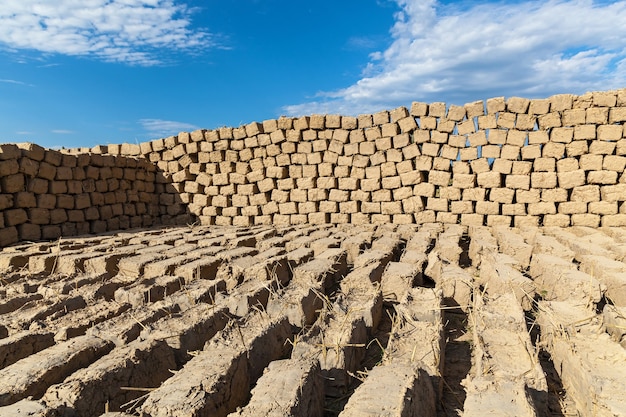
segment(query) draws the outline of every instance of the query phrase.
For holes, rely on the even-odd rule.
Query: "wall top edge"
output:
[[[146,153],[143,149],[156,142],[164,142],[168,140],[199,141],[235,140],[280,130],[314,130],[337,129],[351,130],[379,126],[388,123],[394,123],[405,118],[413,118],[430,117],[447,120],[458,123],[481,116],[495,115],[503,112],[529,115],[539,117],[556,112],[561,113],[571,110],[582,110],[595,107],[626,107],[626,88],[611,90],[587,92],[581,95],[567,94],[556,94],[546,98],[532,99],[514,96],[508,97],[502,96],[479,100],[459,105],[436,102],[429,103],[415,101],[408,107],[402,106],[373,113],[350,116],[335,114],[314,114],[299,116],[281,116],[276,119],[269,119],[261,122],[255,121],[235,127],[226,126],[213,129],[199,129],[192,132],[181,132],[177,135],[155,139],[137,144],[125,143],[74,148],[48,149],[31,142],[11,143],[0,144],[0,161],[20,156],[22,149],[31,152],[57,152],[68,155],[92,154],[122,156],[134,158],[143,158]]]

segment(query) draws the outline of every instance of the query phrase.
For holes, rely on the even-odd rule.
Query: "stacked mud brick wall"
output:
[[[186,208],[175,197],[174,190],[162,205],[159,195],[169,195],[165,178],[154,165],[139,155],[139,145],[126,145],[100,146],[87,150],[51,150],[29,143],[0,145],[0,233],[0,247],[21,241],[52,240],[60,237],[94,233],[98,234],[109,231],[188,221],[184,214]]]
[[[0,207],[4,212],[2,234],[10,234],[10,241],[148,225],[196,221],[202,224],[234,225],[324,223],[408,223],[439,222],[473,225],[626,226],[626,132],[626,89],[614,91],[588,93],[578,96],[563,94],[544,99],[493,98],[460,106],[441,103],[414,103],[410,106],[361,116],[317,115],[255,122],[243,126],[196,131],[136,145],[113,145],[57,152],[30,145],[2,147]]]

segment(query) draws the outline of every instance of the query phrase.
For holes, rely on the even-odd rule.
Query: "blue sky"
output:
[[[360,114],[422,101],[460,104],[496,96],[544,97],[561,92],[576,93],[626,87],[626,1],[558,0],[551,1],[351,0],[206,0],[2,0],[0,7],[0,142],[30,141],[49,147],[72,147],[125,142],[135,143],[201,128],[232,126],[288,115],[323,113]]]

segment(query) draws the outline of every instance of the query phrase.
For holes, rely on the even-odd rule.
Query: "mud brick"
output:
[[[606,215],[602,216],[601,223],[602,227],[621,227],[626,226],[626,214],[618,214],[614,215]]]
[[[439,197],[444,199],[453,200],[457,201],[461,199],[461,190],[460,188],[452,187],[440,187],[439,190]]]
[[[440,145],[436,143],[423,143],[421,151],[422,155],[434,157],[432,156],[438,156],[439,154],[440,149]]]
[[[464,107],[456,105],[450,105],[448,109],[447,116],[446,114],[447,119],[455,121],[461,121],[465,118],[466,114],[466,111]]]
[[[617,182],[618,173],[614,171],[603,170],[601,171],[590,171],[587,175],[587,182],[590,184],[598,184],[607,185],[616,184]]]
[[[411,116],[418,117],[425,116],[428,112],[428,105],[427,103],[417,102],[412,102],[410,113]]]
[[[504,97],[497,97],[495,98],[491,98],[487,100],[487,104],[486,105],[488,114],[493,114],[504,111],[506,109],[506,105]]]
[[[531,177],[528,175],[514,175],[506,175],[505,183],[507,188],[527,190],[531,189],[530,188],[530,183]]]
[[[616,147],[616,143],[614,142],[601,141],[597,140],[598,141],[592,141],[589,147],[589,154],[605,155],[609,155],[613,153]]]
[[[578,169],[580,170],[576,170],[567,172],[560,172],[557,174],[559,187],[563,188],[568,189],[580,186],[585,184],[586,180],[585,171]]]
[[[566,145],[566,153],[568,157],[580,156],[588,153],[588,146],[587,141],[580,140],[576,140]]]
[[[460,188],[473,188],[476,184],[476,174],[454,174],[453,179],[453,186]]]
[[[479,214],[496,215],[500,213],[500,204],[496,202],[481,201],[477,201],[475,208],[476,213]]]
[[[495,202],[501,203],[505,203],[509,204],[512,203],[515,195],[515,190],[507,188],[492,188],[489,193],[489,200]]]
[[[430,171],[428,174],[428,182],[434,185],[444,186],[448,186],[451,180],[451,173],[442,171]]]
[[[616,184],[618,185],[602,186],[601,189],[601,193],[602,201],[612,202],[621,201],[626,201],[626,184]]]
[[[496,115],[494,114],[488,114],[490,115],[486,115],[478,116],[478,125],[479,129],[483,130],[486,129],[493,129],[497,128]]]
[[[432,197],[428,197],[427,200],[426,209],[429,210],[437,211],[442,212],[447,212],[449,209],[449,201],[446,199]]]
[[[494,215],[485,215],[487,227],[488,226],[492,226],[490,227],[499,226],[503,226],[507,227],[511,226],[512,222],[512,217],[510,216],[492,214]]]
[[[536,203],[540,201],[540,191],[532,189],[530,190],[525,190],[518,189],[516,192],[516,203]]]
[[[618,214],[618,202],[613,202],[601,201],[599,202],[593,202],[589,203],[588,207],[588,211],[590,214],[609,215],[614,215]]]
[[[501,206],[501,210],[503,215],[512,216],[522,216],[527,214],[525,204],[521,203],[516,203],[512,204],[502,204]]]
[[[625,121],[626,121],[626,107],[614,107],[610,109],[609,114],[609,123],[613,124],[616,123],[621,123]]]
[[[557,174],[554,172],[532,172],[531,175],[531,184],[533,188],[552,188],[556,187],[557,183]]]
[[[616,125],[613,124],[609,125],[601,125],[597,127],[597,139],[605,141],[615,141],[620,140],[623,136],[623,125]]]
[[[591,202],[600,201],[600,187],[597,185],[585,185],[573,188],[572,195],[571,193],[570,201],[581,202]]]
[[[553,214],[556,214],[557,210],[556,209],[556,204],[553,202],[538,202],[536,203],[529,203],[527,206],[527,211],[529,215]],[[559,205],[560,206],[561,202]]]
[[[419,197],[409,197],[411,198],[404,199],[402,202],[403,211],[406,213],[416,213],[420,212],[424,209],[424,205],[422,199]]]
[[[5,227],[13,226],[24,223],[28,221],[28,215],[25,209],[10,209],[4,211],[4,221]]]
[[[450,212],[456,214],[469,214],[474,213],[473,203],[470,201],[451,201],[450,204]],[[481,225],[482,223],[482,218],[481,220]]]
[[[571,217],[571,226],[585,226],[595,228],[599,227],[601,218],[600,215],[592,214],[572,214]]]
[[[593,155],[589,154],[587,155],[582,155],[579,160],[580,168],[586,171],[597,170],[602,170],[603,159],[602,155]]]
[[[386,177],[382,179],[382,187],[383,189],[392,190],[399,188],[402,186],[401,180],[399,176],[395,176],[391,177]]]
[[[24,174],[18,173],[19,174],[14,174],[3,177],[0,180],[0,189],[5,193],[16,193],[25,190],[25,181]]]
[[[613,171],[622,172],[626,166],[626,158],[622,156],[614,155],[606,155],[603,159],[603,170],[609,170]]]
[[[541,201],[558,202],[563,202],[567,201],[568,197],[568,190],[561,188],[556,188],[552,189],[547,189],[541,190]]]
[[[371,193],[371,197],[372,201],[377,202],[385,202],[392,201],[392,194],[390,190],[382,189],[383,190],[378,190]]]
[[[403,213],[402,206],[401,202],[397,201],[395,202],[381,202],[381,213],[384,214],[399,214]]]
[[[479,214],[471,213],[464,214],[466,213],[460,215],[460,221],[461,225],[468,226],[482,226],[484,221],[484,216]]]
[[[558,206],[558,212],[561,214],[568,214],[566,215],[576,214],[587,213],[587,203],[581,202],[561,202]]]
[[[465,201],[481,201],[485,199],[485,194],[486,190],[483,188],[475,188],[471,189],[464,189],[462,192],[462,200]]]
[[[475,132],[475,128],[474,121],[472,120],[468,120],[457,124],[458,134],[461,135],[467,135],[474,134]]]
[[[503,145],[500,151],[500,156],[502,159],[511,160],[515,160],[519,159],[521,150],[522,149],[518,146],[510,145],[506,144],[508,145]]]

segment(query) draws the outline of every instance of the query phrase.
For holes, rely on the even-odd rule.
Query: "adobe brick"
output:
[[[583,155],[589,152],[588,144],[586,140],[576,140],[566,145],[566,153],[567,157],[571,157]]]
[[[538,131],[534,131],[528,132],[528,141],[529,145],[538,144],[545,144],[549,142],[549,136],[547,131],[543,130],[536,130]]]
[[[618,175],[617,171],[602,170],[597,171],[592,171],[588,172],[587,177],[587,184],[594,184],[609,185],[617,183]]]
[[[603,162],[603,156],[599,154],[587,154],[580,156],[579,161],[580,168],[586,171],[597,170],[601,170]]]
[[[24,174],[18,173],[3,177],[0,179],[0,183],[1,189],[3,193],[16,193],[25,190],[25,179]]]
[[[623,125],[616,125],[610,124],[612,125],[601,125],[597,127],[597,139],[604,141],[615,141],[620,140],[623,136],[624,129]]]
[[[548,113],[550,110],[550,99],[533,99],[530,103],[528,113],[534,115],[540,115]]]
[[[589,202],[600,201],[600,187],[597,185],[586,185],[580,186],[574,188],[570,197],[570,201],[575,202]]]
[[[567,201],[568,197],[568,191],[563,188],[556,188],[552,189],[547,189],[541,190],[541,200],[549,202],[563,202]]]
[[[487,100],[487,104],[486,105],[488,114],[493,114],[504,111],[506,107],[505,101],[505,97],[494,97],[496,98],[491,98]]]
[[[527,213],[530,215],[539,215],[552,214],[556,214],[557,210],[556,209],[556,204],[553,202],[538,202],[532,203],[527,204]]]

